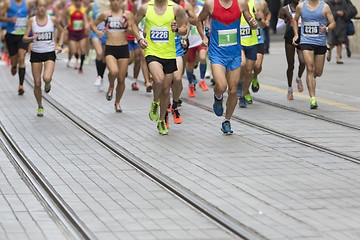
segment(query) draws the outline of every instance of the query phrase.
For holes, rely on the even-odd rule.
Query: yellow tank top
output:
[[[252,46],[258,44],[257,34],[257,30],[252,30],[246,21],[243,14],[241,16],[240,28],[241,44],[243,46]],[[255,20],[255,16],[254,12],[255,12],[254,0],[249,0],[248,4],[249,8],[249,12]]]
[[[145,56],[152,55],[160,58],[167,59],[176,59],[175,37],[175,33],[171,32],[171,22],[174,21],[173,2],[168,0],[167,7],[166,11],[161,15],[157,15],[154,8],[154,0],[149,2],[145,18],[146,39],[149,44],[145,50]]]

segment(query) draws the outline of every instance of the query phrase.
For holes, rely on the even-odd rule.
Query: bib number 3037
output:
[[[155,42],[156,43],[165,43],[169,42],[169,29],[166,27],[151,27],[150,33],[150,37],[151,41]]]

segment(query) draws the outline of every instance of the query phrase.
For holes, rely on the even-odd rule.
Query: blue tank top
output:
[[[10,7],[7,13],[7,18],[17,17],[16,23],[7,22],[7,32],[16,35],[24,35],[28,18],[28,9],[25,0],[22,0],[22,4],[19,6],[16,4],[14,0],[10,0]]]
[[[214,9],[211,18],[210,26],[211,31],[210,34],[209,55],[216,57],[227,59],[236,56],[241,56],[240,26],[240,21],[241,13],[236,0],[233,1],[232,5],[229,9],[225,9],[220,5],[219,0],[214,0]]]
[[[258,26],[257,31],[258,44],[264,44],[264,35],[263,28],[259,27]]]
[[[305,0],[303,4],[303,8],[301,14],[302,23],[301,28],[301,33],[300,44],[311,44],[321,46],[326,46],[326,34],[321,32],[321,27],[324,26],[322,25],[327,26],[327,18],[322,15],[322,11],[325,4],[323,1],[320,1],[319,7],[316,10],[312,11],[307,8],[307,0]]]

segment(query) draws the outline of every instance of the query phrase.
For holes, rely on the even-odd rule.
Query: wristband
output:
[[[138,43],[145,38],[139,38],[137,41]]]

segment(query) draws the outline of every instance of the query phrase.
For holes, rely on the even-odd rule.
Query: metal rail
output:
[[[262,131],[264,131],[271,134],[291,141],[322,152],[338,157],[355,163],[360,164],[360,159],[353,156],[348,155],[331,149],[317,144],[312,143],[308,141],[302,139],[283,132],[275,130],[263,125],[257,123],[253,121],[247,120],[234,115],[233,114],[232,119],[251,127],[256,128]],[[202,104],[196,103],[185,98],[182,99],[188,103],[188,104],[201,108],[210,112],[214,112],[212,111],[214,110]],[[336,123],[335,119],[333,123],[337,124],[337,121]],[[322,120],[324,119],[318,118]]]
[[[59,195],[49,182],[45,178],[32,162],[29,160],[17,145],[6,130],[0,121],[0,141],[3,145],[5,151],[9,158],[16,167],[18,171],[24,178],[26,184],[28,185],[44,204],[49,212],[61,223],[68,232],[68,237],[75,239],[95,240],[97,239],[89,229],[81,221],[72,210]]]

